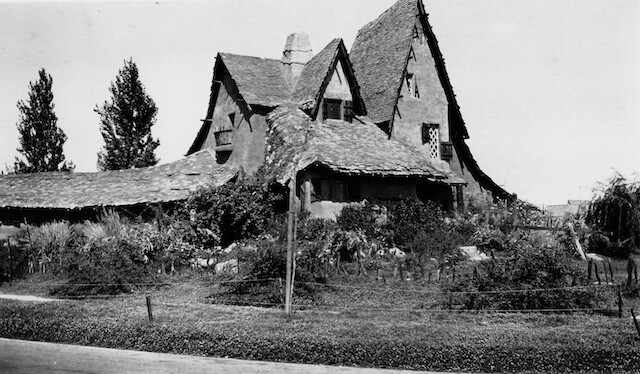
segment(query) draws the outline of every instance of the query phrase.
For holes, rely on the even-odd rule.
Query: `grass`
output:
[[[222,288],[207,283],[212,277],[177,276],[169,285],[139,289],[131,294],[108,298],[62,301],[50,303],[28,303],[4,300],[0,304],[0,336],[4,337],[197,355],[319,364],[408,369],[480,372],[578,373],[602,372],[640,372],[640,343],[630,317],[616,318],[595,314],[551,314],[529,313],[511,314],[463,312],[449,313],[428,311],[429,299],[421,293],[387,291],[401,284],[370,284],[361,279],[343,279],[345,287],[319,286],[324,290],[315,302],[333,305],[330,311],[313,309],[309,300],[306,308],[286,317],[280,308],[265,308],[211,304],[212,300],[220,299],[224,293]],[[57,282],[54,278],[40,275],[0,287],[0,292],[46,295],[46,288]],[[152,296],[154,323],[147,322],[146,297]],[[405,287],[428,291],[436,287],[408,283]],[[426,300],[425,309],[409,310],[420,303]],[[369,291],[348,287],[353,286],[369,285]]]

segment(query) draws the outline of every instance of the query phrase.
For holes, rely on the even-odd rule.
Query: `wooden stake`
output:
[[[621,284],[617,285],[618,306],[618,314],[619,318],[622,318],[622,312],[623,302],[621,290]]]
[[[633,318],[634,324],[636,328],[639,338],[640,336],[640,326],[637,319],[636,318],[634,311],[634,309],[630,309],[631,314]]]
[[[148,295],[146,297],[146,302],[147,306],[148,316],[149,322],[153,322],[153,315],[152,310],[151,297],[152,296]]]
[[[586,260],[586,257],[583,250],[578,238],[578,237],[571,222],[567,222],[567,225],[569,229],[571,235],[574,240],[575,246],[576,246],[576,250],[580,256],[583,261]]]

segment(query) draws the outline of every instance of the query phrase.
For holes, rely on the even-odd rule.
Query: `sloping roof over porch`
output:
[[[186,199],[193,190],[205,185],[220,186],[238,175],[236,169],[216,164],[215,157],[209,150],[204,150],[171,163],[145,168],[85,173],[54,172],[23,174],[0,175],[0,208],[63,209],[76,209],[107,206],[130,206],[139,204],[177,201]]]
[[[463,184],[464,180],[450,171],[443,170],[432,164],[417,150],[399,141],[390,138],[373,123],[330,120],[325,123],[313,121],[301,110],[293,106],[283,106],[275,109],[266,119],[269,125],[266,142],[266,157],[265,164],[268,174],[273,177],[280,183],[286,183],[296,172],[314,164],[322,165],[338,173],[353,175],[421,177],[434,181],[456,184]]]

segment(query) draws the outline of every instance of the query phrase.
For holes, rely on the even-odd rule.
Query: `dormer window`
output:
[[[347,121],[348,122],[352,122],[353,118],[353,105],[351,101],[336,99],[324,99],[323,104],[323,120],[330,119]]]
[[[415,77],[413,73],[407,73],[406,76],[407,92],[409,97],[419,98],[420,97],[418,88],[417,83]]]

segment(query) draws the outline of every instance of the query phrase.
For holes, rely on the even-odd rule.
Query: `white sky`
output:
[[[630,0],[424,0],[471,138],[470,147],[483,170],[506,189],[535,204],[562,204],[568,199],[588,198],[595,183],[609,178],[615,169],[628,176],[640,171],[640,1]],[[152,133],[162,142],[157,152],[162,164],[182,157],[195,137],[207,108],[215,55],[219,51],[279,59],[287,34],[306,30],[316,53],[334,37],[342,37],[350,49],[358,29],[392,5],[395,0],[263,0],[91,2],[8,3],[0,1],[0,169],[12,164],[19,145],[16,124],[18,120],[17,100],[27,99],[28,83],[37,79],[37,72],[43,66],[52,77],[58,124],[68,136],[64,154],[77,165],[76,171],[95,171],[97,154],[102,145],[98,117],[93,109],[109,98],[108,86],[130,56],[139,67],[141,80],[160,110]]]

